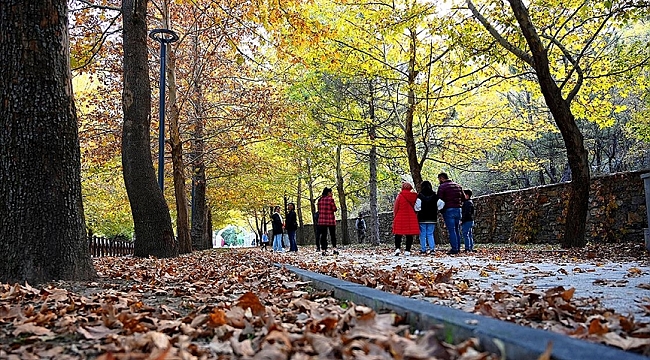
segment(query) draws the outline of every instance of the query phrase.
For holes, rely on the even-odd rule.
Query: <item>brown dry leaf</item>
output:
[[[156,348],[161,349],[169,349],[170,347],[170,340],[168,336],[162,333],[155,331],[151,331],[147,333],[146,334],[145,336]]]
[[[210,315],[206,314],[199,314],[194,318],[190,324],[191,327],[197,328],[204,324],[210,320]]]
[[[575,292],[575,288],[571,288],[561,293],[561,296],[565,301],[569,301],[573,296]]]
[[[226,313],[222,310],[218,308],[215,308],[212,313],[209,314],[208,326],[212,327],[216,327],[227,324],[227,320]]]
[[[36,335],[40,336],[42,335],[51,336],[55,334],[47,328],[41,326],[37,326],[32,323],[25,323],[27,324],[22,324],[16,327],[16,328],[12,333],[13,336],[17,336],[24,333]]]
[[[110,329],[102,325],[93,327],[89,326],[82,326],[77,327],[77,332],[81,334],[85,338],[89,340],[98,339],[104,339],[109,335],[118,333],[119,331]]]
[[[253,314],[259,316],[263,315],[266,310],[265,306],[260,302],[259,298],[255,294],[251,292],[247,292],[238,299],[236,305],[243,309],[250,308]]]
[[[450,282],[453,274],[453,272],[451,268],[450,269],[446,269],[445,271],[437,273],[435,279],[434,278],[434,283],[446,283]]]
[[[639,348],[650,345],[650,338],[640,338],[630,337],[624,338],[617,334],[612,332],[609,332],[600,337],[606,344],[618,347],[624,350],[631,350]]]
[[[595,318],[590,321],[588,331],[590,335],[602,335],[608,333],[609,331],[607,324],[602,324],[599,319]]]

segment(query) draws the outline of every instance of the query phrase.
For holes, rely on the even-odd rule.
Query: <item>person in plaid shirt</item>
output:
[[[320,242],[323,256],[327,255],[327,232],[329,231],[332,244],[333,252],[336,256],[338,253],[336,246],[336,220],[334,214],[337,210],[332,194],[332,189],[327,187],[323,190],[322,195],[317,204],[319,216],[318,217],[318,225],[320,238]]]

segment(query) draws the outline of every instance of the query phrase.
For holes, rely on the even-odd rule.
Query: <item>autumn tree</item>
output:
[[[145,256],[170,257],[178,255],[178,246],[172,229],[169,209],[157,182],[153,166],[150,146],[151,98],[151,89],[148,69],[147,46],[147,1],[124,0],[122,3],[124,62],[123,114],[122,159],[124,179],[133,215],[135,235],[134,252],[135,256]]]
[[[96,276],[90,258],[82,205],[80,171],[80,153],[70,68],[66,0],[46,2],[21,1],[0,3],[0,60],[3,65],[0,71],[0,128],[0,190],[3,199],[0,203],[0,249],[5,256],[0,265],[0,282],[39,282],[57,279],[85,280]]]
[[[608,52],[607,33],[614,30],[610,24],[628,18],[636,6],[632,3],[619,3],[603,2],[588,9],[589,4],[583,3],[568,7],[559,3],[553,4],[533,2],[527,6],[520,0],[509,0],[510,12],[503,6],[480,9],[470,0],[466,3],[473,16],[485,29],[497,43],[534,71],[542,94],[564,141],[572,177],[564,236],[562,242],[562,247],[581,247],[586,244],[585,229],[589,194],[590,170],[587,152],[584,145],[584,138],[577,124],[571,105],[586,80],[604,77],[609,71],[602,72],[596,65],[603,52]],[[612,71],[619,72],[628,67],[622,67]]]

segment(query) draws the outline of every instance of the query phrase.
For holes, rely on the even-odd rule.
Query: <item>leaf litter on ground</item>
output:
[[[602,343],[630,351],[650,355],[650,324],[646,321],[639,321],[632,315],[623,315],[603,306],[598,297],[576,297],[575,289],[559,286],[543,290],[535,288],[533,281],[524,281],[513,290],[504,290],[494,283],[489,289],[483,289],[476,285],[476,279],[457,277],[459,268],[446,266],[441,263],[433,265],[433,269],[424,272],[419,269],[417,256],[412,257],[414,266],[405,268],[404,264],[392,265],[392,249],[384,246],[373,248],[363,246],[346,248],[343,255],[351,253],[377,257],[384,256],[384,260],[372,263],[357,261],[358,257],[323,257],[308,247],[296,255],[273,254],[275,261],[293,265],[298,267],[404,296],[425,299],[434,303],[453,307],[525,326],[558,332],[575,338]],[[475,267],[470,263],[473,256],[502,262],[521,264],[544,260],[559,264],[573,264],[573,271],[583,271],[578,265],[586,262],[625,261],[641,259],[647,263],[646,250],[637,244],[617,244],[616,247],[590,246],[583,249],[562,250],[545,247],[488,246],[478,252],[467,255],[468,259],[461,267]],[[521,272],[531,277],[547,277],[552,275],[533,266],[521,266]],[[498,266],[492,265],[476,269],[480,276],[487,276],[489,272],[499,272]],[[644,272],[632,266],[626,276],[640,276]],[[626,286],[626,279],[606,282],[614,286]],[[650,315],[650,297],[640,305]],[[558,273],[568,273],[563,267]]]
[[[172,259],[141,259],[129,257],[107,257],[93,260],[100,277],[93,282],[57,282],[36,287],[25,284],[0,284],[0,358],[7,359],[223,359],[229,358],[256,359],[309,359],[313,358],[376,359],[499,359],[500,355],[482,352],[478,340],[473,339],[454,345],[442,342],[435,337],[435,330],[413,331],[394,313],[378,313],[365,306],[337,300],[327,292],[314,289],[284,268],[274,267],[274,261],[278,259],[256,249],[220,251],[216,250],[197,252]],[[394,277],[387,275],[379,282],[391,290],[404,274]],[[424,280],[410,282],[405,291],[416,291]],[[448,276],[430,280],[442,284],[449,282]]]

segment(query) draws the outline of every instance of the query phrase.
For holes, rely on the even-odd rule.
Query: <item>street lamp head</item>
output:
[[[160,42],[161,44],[165,44],[172,43],[179,40],[179,36],[172,30],[159,28],[161,29],[155,29],[150,31],[149,37],[156,41]]]

